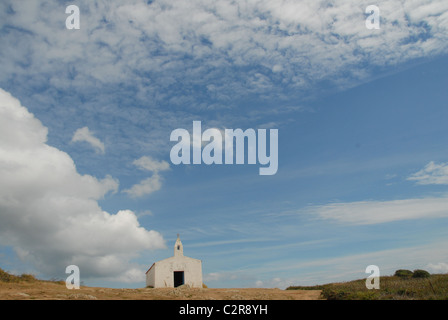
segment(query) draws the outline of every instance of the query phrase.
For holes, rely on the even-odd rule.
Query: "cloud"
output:
[[[204,275],[204,282],[226,281],[231,281],[229,282],[238,281],[243,281],[252,280],[254,279],[253,275],[248,274],[244,272],[238,271],[226,271],[222,272],[216,272],[205,274]]]
[[[358,279],[367,277],[365,270],[368,265],[377,265],[380,269],[380,275],[393,275],[396,270],[401,269],[408,269],[413,270],[427,267],[426,261],[433,261],[438,257],[446,255],[446,241],[440,240],[425,245],[388,249],[349,255],[331,258],[317,259],[312,261],[300,262],[293,262],[289,265],[279,266],[279,270],[286,269],[301,270],[308,270],[311,277],[307,282],[311,284],[330,282],[337,281]],[[319,269],[322,273],[319,275]],[[310,281],[312,277],[314,281]]]
[[[169,163],[165,161],[158,161],[152,158],[147,156],[143,156],[133,162],[134,165],[143,170],[148,171],[153,173],[151,176],[143,180],[139,183],[134,185],[129,189],[124,190],[122,191],[126,193],[135,198],[150,194],[160,189],[162,184],[161,182],[162,178],[159,174],[159,171],[165,171],[170,169]]]
[[[72,142],[77,142],[84,141],[90,144],[95,150],[98,153],[104,154],[105,152],[105,147],[103,143],[97,138],[90,131],[88,127],[84,127],[76,130],[72,138]]]
[[[144,283],[146,280],[146,274],[145,276],[146,269],[137,267],[132,267],[134,268],[129,268],[126,272],[122,274],[117,277],[114,277],[109,279],[110,281],[128,283]]]
[[[277,287],[283,289],[292,285],[313,285],[367,278],[368,274],[364,272],[368,265],[377,265],[380,269],[380,276],[393,275],[397,269],[424,269],[436,273],[445,272],[447,263],[428,264],[427,261],[433,261],[439,257],[446,256],[446,250],[447,242],[440,239],[434,242],[422,245],[371,251],[332,257],[318,258],[301,261],[295,257],[281,261],[273,261],[258,265],[252,268],[243,270],[228,270],[226,274],[238,274],[240,279],[249,278],[248,287],[258,286],[263,287]],[[208,281],[222,281],[224,288],[230,280],[218,273]],[[272,278],[272,274],[277,275]]]
[[[282,279],[278,277],[274,277],[276,278],[270,278],[272,279],[261,281],[263,280],[258,280],[255,282],[255,286],[261,288],[285,288],[291,285],[293,285],[293,283],[291,279]]]
[[[220,122],[213,127],[255,127],[272,121],[280,125],[280,119],[272,119],[269,110],[287,110],[292,105],[306,101],[315,94],[324,95],[326,90],[343,89],[377,78],[411,61],[434,57],[448,52],[448,14],[445,0],[401,2],[395,1],[378,1],[381,11],[381,30],[368,30],[365,26],[367,0],[320,1],[316,0],[293,1],[289,0],[270,1],[262,0],[240,2],[223,0],[205,2],[201,0],[182,1],[158,0],[150,2],[139,0],[118,0],[113,2],[77,0],[81,13],[81,30],[65,29],[65,7],[56,1],[0,0],[0,40],[3,45],[0,54],[0,86],[20,97],[37,114],[42,105],[59,107],[38,114],[52,129],[51,141],[59,145],[78,128],[87,126],[95,129],[115,144],[108,146],[108,152],[118,152],[130,162],[137,157],[133,150],[151,150],[156,155],[166,154],[166,136],[175,128],[190,125],[192,120],[212,120],[220,110]],[[101,120],[90,124],[87,119]],[[151,130],[145,125],[151,122]]]
[[[363,201],[343,203],[335,203],[319,206],[315,206],[307,209],[308,212],[316,215],[321,219],[337,221],[341,223],[357,225],[363,225],[383,223],[402,220],[429,218],[433,218],[448,217],[448,196],[436,198],[438,197],[419,198],[387,201]]]
[[[431,263],[427,265],[427,269],[432,273],[448,273],[448,263],[440,262],[441,263],[433,264]]]
[[[162,0],[147,2],[139,0],[109,2],[78,0],[82,23],[81,30],[66,30],[64,9],[55,1],[3,1],[1,13],[2,32],[1,37],[4,48],[0,53],[4,67],[0,76],[0,83],[23,80],[22,85],[28,89],[43,81],[62,92],[75,88],[77,93],[86,97],[98,97],[97,87],[107,88],[108,102],[117,105],[117,92],[132,94],[137,99],[153,106],[169,105],[200,110],[211,107],[222,108],[236,107],[238,98],[259,97],[259,101],[292,102],[323,79],[342,87],[357,84],[370,76],[378,74],[377,67],[386,68],[415,59],[434,56],[448,52],[448,6],[445,0],[424,0],[408,2],[380,1],[376,3],[381,8],[381,30],[368,30],[365,26],[365,8],[371,3],[367,1],[347,0],[334,2],[309,0],[300,1],[280,0],[275,2],[264,0],[240,2],[221,0],[206,2],[201,0],[181,1]],[[116,111],[125,117],[128,110],[118,107]],[[184,115],[177,113],[177,118],[182,119]]]
[[[165,171],[170,169],[169,163],[165,161],[158,161],[150,157],[146,156],[142,156],[142,157],[134,161],[133,164],[140,168],[140,169],[148,171],[153,172]]]
[[[158,174],[154,173],[152,176],[141,181],[137,184],[133,185],[130,189],[127,189],[123,191],[133,198],[141,197],[145,195],[148,195],[160,189],[162,184],[161,182],[161,178]]]
[[[412,181],[416,181],[417,184],[422,185],[436,184],[437,185],[448,185],[448,163],[437,164],[431,161],[421,170],[413,174],[406,179]]]
[[[47,144],[47,128],[13,97],[7,92],[0,89],[0,177],[0,244],[14,247],[18,256],[24,261],[30,262],[42,273],[51,276],[59,276],[65,272],[65,267],[72,264],[79,265],[83,279],[94,277],[115,277],[124,275],[135,267],[131,262],[142,250],[164,248],[166,243],[160,233],[141,227],[135,214],[129,210],[121,210],[114,214],[103,211],[97,202],[109,192],[117,190],[119,182],[108,176],[100,180],[92,176],[79,174],[73,161],[68,154]]]

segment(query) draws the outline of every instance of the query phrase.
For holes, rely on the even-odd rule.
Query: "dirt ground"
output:
[[[187,288],[183,287],[175,288],[161,288],[119,289],[92,287],[82,287],[77,290],[70,290],[65,287],[65,284],[50,282],[26,283],[4,283],[0,282],[0,300],[316,300],[320,299],[320,290],[283,290],[279,289],[245,288],[220,289],[210,288]]]

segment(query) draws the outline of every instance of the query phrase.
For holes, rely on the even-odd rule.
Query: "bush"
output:
[[[339,289],[328,288],[324,288],[321,293],[321,296],[326,299],[329,300],[352,300],[352,298],[350,296],[349,290]]]
[[[413,276],[411,277],[416,278],[428,278],[430,277],[430,273],[424,270],[423,270],[417,269],[419,270],[414,270]]]
[[[37,280],[34,275],[28,274],[23,274],[19,276],[19,279],[22,281],[29,282],[33,282],[37,281]]]
[[[26,282],[33,282],[38,280],[34,277],[34,276],[30,274],[14,275],[7,272],[0,268],[0,282],[16,283],[19,282],[23,281]]]
[[[397,276],[403,278],[409,278],[413,276],[413,272],[409,270],[403,269],[398,269],[400,270],[396,270],[394,276]]]
[[[17,277],[12,275],[5,271],[0,268],[0,282],[17,282]]]

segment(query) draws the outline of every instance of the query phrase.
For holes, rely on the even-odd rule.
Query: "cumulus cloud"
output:
[[[328,219],[337,221],[342,223],[358,225],[376,224],[401,220],[428,218],[448,217],[448,196],[438,198],[434,197],[384,201],[363,201],[343,203],[333,203],[325,205],[312,207],[308,208],[309,212],[318,216],[323,219]]]
[[[133,164],[142,170],[148,171],[153,173],[151,176],[143,180],[139,183],[134,185],[129,189],[122,191],[128,194],[133,198],[140,197],[150,194],[160,189],[162,184],[162,178],[159,174],[160,171],[165,171],[170,169],[169,163],[165,161],[159,161],[152,158],[148,156],[144,156],[136,160],[134,160]]]
[[[0,88],[0,177],[0,243],[14,248],[21,259],[32,263],[42,273],[52,276],[64,274],[66,265],[78,264],[83,278],[96,277],[110,277],[136,274],[130,271],[135,268],[131,262],[142,250],[164,248],[165,244],[164,239],[158,232],[141,227],[135,214],[129,210],[120,210],[115,215],[102,210],[98,203],[107,193],[116,191],[119,182],[108,176],[100,180],[92,176],[79,174],[73,161],[68,154],[47,144],[47,128],[13,97]]]
[[[105,147],[103,142],[102,142],[96,137],[94,135],[89,129],[88,127],[84,127],[76,130],[72,138],[72,142],[77,142],[84,141],[90,144],[95,150],[98,153],[104,154],[105,152]]]
[[[421,170],[411,175],[407,180],[416,181],[417,184],[424,185],[434,184],[439,185],[444,185],[448,184],[448,163],[435,164],[437,163],[431,161]]]

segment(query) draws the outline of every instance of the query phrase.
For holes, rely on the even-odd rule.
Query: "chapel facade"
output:
[[[153,264],[146,273],[146,286],[155,288],[168,287],[177,287],[183,285],[187,285],[196,288],[202,288],[202,261],[197,259],[191,258],[183,255],[183,246],[178,234],[174,247],[174,256],[154,263]]]

